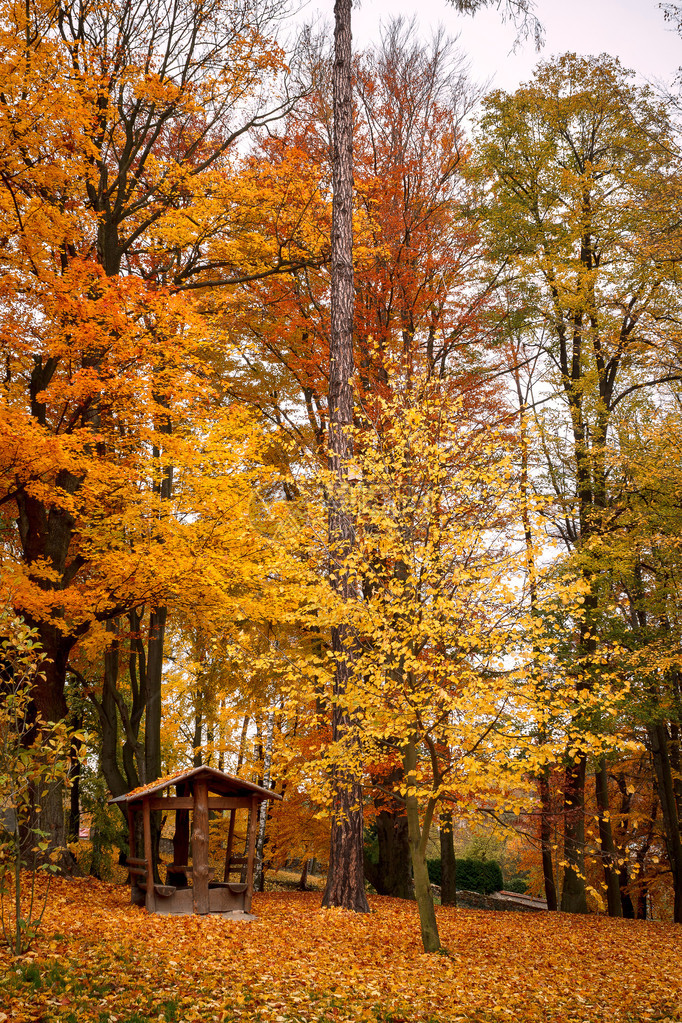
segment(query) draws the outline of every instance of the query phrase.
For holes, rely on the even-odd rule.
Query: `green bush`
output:
[[[439,857],[438,858],[427,859],[428,874],[430,883],[440,886],[442,878],[441,861]]]
[[[483,894],[490,894],[504,888],[501,868],[495,860],[482,860],[465,858],[456,860],[456,885],[458,890],[474,891]],[[429,879],[432,884],[441,885],[442,877],[440,858],[427,859]]]
[[[504,886],[502,871],[499,865],[495,860],[489,861],[481,861],[481,871],[484,894],[489,894],[501,890]]]
[[[457,889],[476,892],[487,895],[502,889],[503,881],[501,869],[498,863],[492,860],[457,859]]]
[[[528,886],[527,882],[521,877],[517,876],[509,880],[504,886],[505,890],[513,893],[524,894],[527,892]]]

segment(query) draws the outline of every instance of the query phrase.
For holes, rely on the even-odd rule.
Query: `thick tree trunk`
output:
[[[407,820],[403,807],[384,808],[377,814],[376,823],[379,856],[377,864],[373,871],[372,882],[378,894],[413,900],[414,894],[411,873],[411,864]]]
[[[41,645],[46,658],[41,668],[44,677],[34,689],[33,696],[37,713],[46,724],[67,719],[68,711],[65,696],[66,670],[70,651],[73,644],[73,638],[64,638],[55,626],[26,616],[27,624],[38,629]],[[40,800],[40,809],[34,824],[48,835],[49,847],[45,853],[46,860],[54,850],[61,850],[57,864],[62,870],[71,871],[74,865],[73,858],[66,848],[66,825],[64,811],[64,784],[54,783],[47,787]]]
[[[680,821],[675,795],[674,782],[668,747],[668,734],[664,723],[660,722],[648,726],[647,730],[656,777],[658,798],[660,803],[663,819],[667,851],[673,879],[674,901],[673,915],[675,923],[682,923],[682,841],[680,833]]]
[[[586,756],[578,753],[575,758],[570,759],[566,767],[564,779],[564,856],[565,864],[561,903],[561,911],[571,913],[587,913],[584,848],[585,842],[584,797],[586,769]]]
[[[454,839],[452,817],[451,811],[441,812],[440,837],[441,881],[441,905],[455,906],[457,889],[456,876],[456,861],[454,847]]]
[[[605,759],[601,757],[598,763],[595,775],[595,784],[598,815],[601,854],[607,891],[608,916],[623,917],[617,860],[617,854],[613,834],[609,809],[608,786],[608,779]]]
[[[330,859],[327,882],[322,902],[323,907],[341,907],[359,912],[370,912],[364,887],[362,795],[361,786],[350,777],[344,778],[342,774],[339,778],[334,801],[334,815],[331,828]]]
[[[328,409],[329,419],[329,467],[340,485],[347,480],[352,444],[349,432],[353,416],[353,393],[351,383],[353,368],[353,267],[352,206],[353,196],[351,26],[351,0],[335,0],[335,55],[333,73],[334,132],[331,267],[331,324]],[[362,793],[358,763],[346,769],[339,764],[333,766],[333,811],[328,879],[323,899],[323,906],[338,906],[364,912],[370,911],[364,889]],[[354,543],[354,523],[341,494],[331,494],[329,516],[330,573],[332,584],[345,601],[355,597],[354,584],[344,563]],[[340,626],[332,630],[332,650],[335,658],[334,703],[332,722],[333,740],[337,742],[347,736],[352,723],[340,705],[352,678],[355,638],[350,629]],[[359,759],[359,748],[348,750],[348,761]]]
[[[167,607],[160,607],[150,612],[147,666],[147,687],[145,715],[145,783],[148,784],[161,776],[161,734],[163,657],[167,614]]]
[[[540,812],[540,831],[542,862],[545,897],[549,911],[557,911],[558,907],[557,891],[555,882],[552,855],[553,826],[549,768],[546,764],[539,774]]]
[[[199,707],[195,712],[194,732],[193,741],[193,767],[197,767],[202,766],[202,737],[203,723],[201,710]]]
[[[303,862],[303,866],[301,874],[298,885],[298,889],[302,891],[308,891],[307,883],[307,879],[310,861],[307,857]]]

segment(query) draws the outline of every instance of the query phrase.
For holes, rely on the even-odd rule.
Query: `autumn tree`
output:
[[[389,378],[397,365],[460,381],[467,412],[482,419],[498,414],[486,378],[493,361],[480,355],[491,336],[484,316],[492,290],[483,276],[482,252],[475,228],[463,215],[468,193],[460,170],[467,153],[460,126],[472,100],[461,55],[441,32],[426,45],[414,38],[414,26],[396,18],[385,27],[380,46],[354,57],[355,298],[354,361],[358,368],[354,382],[359,400],[372,404],[375,394],[390,392]],[[266,140],[262,160],[251,164],[254,185],[263,191],[262,208],[277,210],[276,222],[286,229],[287,219],[299,222],[298,232],[318,254],[320,265],[311,262],[288,276],[250,283],[244,288],[241,325],[230,322],[241,357],[229,386],[234,397],[258,405],[267,420],[284,426],[302,447],[322,452],[327,424],[327,390],[329,338],[328,273],[324,236],[329,227],[328,198],[331,174],[331,125],[327,95],[327,63],[323,51],[314,50],[319,85],[284,123],[281,133]],[[404,808],[377,790],[377,827],[381,828],[379,873],[388,884],[387,863],[395,863],[393,894],[406,895],[410,888]],[[273,200],[279,192],[287,202]]]
[[[129,623],[133,635],[146,637],[145,742],[144,777],[160,774],[160,684],[170,563],[161,554],[166,548],[175,470],[193,430],[189,408],[198,420],[211,403],[209,374],[203,367],[201,329],[182,293],[215,280],[223,284],[242,274],[241,253],[224,248],[208,253],[208,239],[226,228],[226,209],[235,202],[228,168],[238,139],[289,109],[290,94],[273,86],[283,67],[283,54],[268,35],[280,5],[237,3],[144,7],[116,0],[102,5],[5,3],[2,20],[3,90],[0,106],[3,261],[2,346],[6,371],[3,382],[2,506],[7,527],[3,542],[4,596],[36,626],[47,658],[45,678],[35,690],[37,708],[47,721],[65,717],[64,676],[75,645],[97,625],[145,609],[149,620]],[[57,841],[61,833],[61,808],[56,801],[43,810]],[[277,258],[266,266],[249,264],[248,274],[278,269]]]
[[[537,712],[536,693],[528,682],[524,654],[522,589],[513,581],[523,558],[513,540],[518,492],[511,452],[502,430],[467,415],[455,384],[412,373],[385,399],[377,398],[356,429],[355,463],[362,471],[342,496],[353,508],[357,524],[356,548],[346,557],[364,586],[354,602],[331,601],[327,614],[346,617],[359,638],[358,670],[344,696],[348,711],[355,713],[366,761],[391,758],[402,768],[393,782],[395,797],[402,801],[408,824],[410,852],[425,951],[436,951],[440,944],[426,866],[426,848],[438,806],[445,802],[455,813],[470,812],[478,805],[503,807],[535,760],[530,747],[529,720]],[[341,737],[328,756],[353,756]]]
[[[477,141],[479,166],[490,178],[483,209],[492,253],[505,262],[519,283],[517,302],[528,334],[542,354],[553,399],[538,419],[547,461],[547,479],[555,504],[554,525],[568,551],[576,552],[576,564],[588,589],[578,628],[577,660],[581,666],[575,699],[582,699],[599,674],[600,566],[590,554],[610,528],[616,510],[610,485],[611,466],[617,457],[617,428],[640,392],[676,375],[669,335],[660,328],[675,307],[675,270],[667,255],[650,241],[668,225],[659,208],[655,220],[643,197],[659,192],[671,167],[666,117],[648,90],[634,87],[618,62],[609,58],[580,58],[570,54],[540,66],[533,81],[512,95],[496,91],[486,101]],[[576,750],[565,762],[564,853],[566,864],[561,906],[566,911],[585,912],[584,851],[584,793],[587,756]],[[603,859],[614,913],[619,913],[603,762],[597,764]]]

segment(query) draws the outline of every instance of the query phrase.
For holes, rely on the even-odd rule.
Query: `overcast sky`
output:
[[[356,0],[353,11],[353,48],[361,48],[379,38],[380,24],[392,15],[417,16],[420,31],[426,38],[439,23],[453,36],[459,34],[459,44],[471,61],[472,76],[477,82],[493,78],[492,86],[510,90],[529,78],[538,59],[568,51],[586,54],[608,53],[619,57],[624,65],[635,70],[642,79],[669,84],[682,62],[682,41],[665,22],[657,0],[537,0],[536,9],[546,33],[545,45],[539,56],[531,40],[523,43],[516,53],[511,53],[516,32],[511,24],[502,25],[499,12],[492,9],[467,18],[458,15],[446,0],[364,0],[358,5]],[[307,16],[316,11],[331,20],[333,16],[333,0],[310,0],[305,6]]]

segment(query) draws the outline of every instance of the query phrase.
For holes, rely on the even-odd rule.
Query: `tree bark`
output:
[[[71,762],[70,777],[71,781],[68,835],[70,841],[75,842],[79,841],[80,825],[80,783],[82,767],[80,755],[84,745],[81,740],[71,737]],[[76,730],[82,730],[83,723],[82,715],[72,722]]]
[[[648,726],[647,730],[656,777],[658,798],[661,808],[665,833],[666,846],[673,879],[674,901],[673,915],[675,923],[682,923],[682,840],[680,834],[680,822],[674,788],[674,783],[668,747],[668,734],[664,723],[660,722]]]
[[[329,467],[341,489],[348,477],[348,464],[352,454],[352,442],[349,432],[353,417],[353,324],[354,306],[352,213],[353,191],[351,30],[351,0],[335,0],[335,54],[333,74],[334,137],[331,260],[331,323],[328,409],[329,421]],[[322,902],[323,906],[338,906],[361,912],[369,912],[364,886],[362,790],[360,783],[359,749],[356,743],[347,753],[345,765],[332,765],[333,808],[328,878]],[[341,494],[332,493],[329,504],[330,581],[344,601],[355,598],[355,588],[345,563],[354,543],[354,523]],[[355,639],[349,627],[341,625],[332,629],[332,649],[335,660],[334,697],[332,716],[332,735],[335,743],[347,738],[353,723],[341,704],[352,678],[352,664],[355,652]]]
[[[441,905],[456,906],[456,893],[457,889],[456,878],[456,861],[454,847],[454,840],[452,816],[451,811],[441,812],[440,841],[441,867]]]
[[[612,917],[622,917],[623,913],[617,864],[617,854],[612,829],[609,806],[608,787],[608,779],[605,759],[601,757],[598,763],[595,775],[595,786],[599,828],[601,854],[607,891],[608,915]]]
[[[260,805],[257,837],[256,844],[256,862],[254,884],[256,891],[264,892],[264,849],[267,819],[269,810],[269,800],[264,800]],[[274,731],[274,711],[269,711],[264,752],[262,785],[265,789],[270,787]]]
[[[538,776],[540,797],[540,834],[544,887],[548,911],[557,911],[558,907],[557,891],[555,882],[552,855],[552,840],[553,834],[549,767],[545,764]]]
[[[310,860],[305,857],[302,870],[298,885],[298,889],[304,892],[308,890],[307,883],[307,878],[309,867]]]
[[[420,919],[421,933],[424,952],[437,952],[441,947],[426,859],[426,847],[433,811],[433,804],[429,805],[422,826],[419,816],[419,808],[415,784],[416,780],[417,754],[416,741],[412,738],[403,749],[403,764],[407,787],[406,804],[409,840],[414,879],[415,893]]]
[[[566,766],[564,778],[564,858],[566,862],[562,891],[561,908],[563,912],[587,914],[587,903],[585,881],[585,863],[584,852],[585,838],[584,799],[586,768],[586,755],[579,753]]]
[[[406,899],[414,899],[414,894],[411,873],[411,864],[407,820],[403,807],[385,807],[377,814],[376,823],[379,855],[378,862],[373,871],[372,883],[378,894]]]

